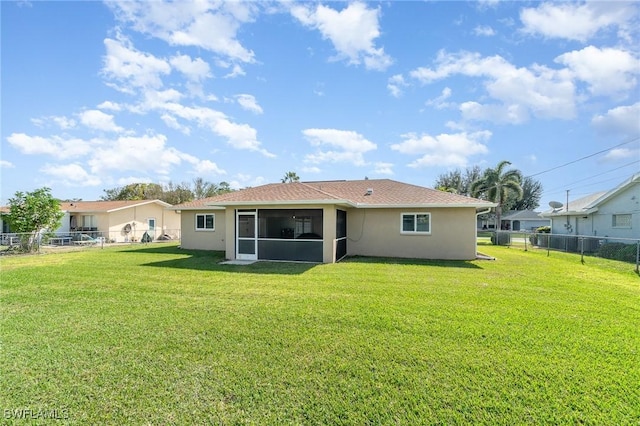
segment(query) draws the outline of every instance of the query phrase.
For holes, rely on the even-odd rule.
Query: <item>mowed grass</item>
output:
[[[355,258],[333,265],[258,263],[248,266],[219,265],[221,253],[180,250],[174,246],[152,245],[1,259],[0,338],[0,408],[45,413],[59,410],[71,424],[617,424],[640,423],[640,279],[631,265],[594,258],[581,265],[578,256],[486,246],[481,251],[497,257],[496,261],[448,262]]]

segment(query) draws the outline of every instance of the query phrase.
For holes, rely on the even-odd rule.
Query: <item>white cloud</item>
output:
[[[408,86],[408,84],[400,73],[396,75],[394,75],[388,79],[387,89],[388,89],[391,95],[397,98],[401,96],[403,92],[403,88]]]
[[[247,63],[254,62],[254,53],[241,45],[237,38],[238,30],[243,23],[252,22],[258,9],[257,3],[245,2],[135,2],[110,1],[108,4],[121,22],[129,24],[135,30],[161,39],[173,45],[200,47],[233,60]]]
[[[113,101],[105,101],[98,105],[97,104],[97,108],[107,110],[116,111],[120,111],[122,110],[122,106],[120,104],[112,102]]]
[[[480,131],[473,133],[441,134],[437,136],[433,136],[425,134],[419,136],[413,133],[402,135],[404,141],[400,143],[391,145],[391,149],[404,154],[415,155],[421,155],[421,157],[409,164],[410,167],[445,166],[466,167],[468,163],[468,158],[473,155],[487,153],[488,150],[484,142],[489,139],[492,135],[490,131]]]
[[[122,177],[117,180],[117,184],[122,186],[131,184],[136,183],[153,183],[152,179],[148,177],[147,177],[126,176],[128,177]]]
[[[185,75],[190,81],[200,81],[205,79],[211,77],[209,64],[200,58],[192,59],[187,55],[176,55],[170,59],[170,62],[173,67]]]
[[[194,170],[198,176],[221,175],[226,174],[226,171],[220,168],[219,168],[217,164],[209,160],[203,160],[197,162],[194,166]]]
[[[168,102],[157,107],[186,120],[197,122],[199,126],[207,128],[216,134],[227,139],[228,144],[237,149],[241,149],[259,152],[268,157],[274,157],[276,156],[263,148],[257,138],[257,130],[246,124],[238,124],[230,121],[224,113],[205,107],[187,107],[177,103]]]
[[[393,175],[393,163],[381,162],[376,162],[374,165],[375,167],[373,172],[376,174],[389,175]]]
[[[640,101],[634,104],[627,106],[622,106],[611,109],[604,114],[593,116],[591,123],[598,133],[605,135],[628,136],[640,136]]]
[[[310,173],[315,174],[319,173],[322,171],[319,167],[313,166],[308,166],[306,167],[302,167],[302,169],[301,170],[306,173]]]
[[[514,118],[519,122],[529,113],[539,118],[551,118],[570,119],[576,116],[575,88],[569,70],[554,70],[547,67],[534,64],[529,68],[517,68],[500,56],[482,57],[479,53],[463,52],[452,54],[440,51],[436,60],[436,67],[432,68],[421,67],[411,71],[410,75],[424,84],[449,77],[457,74],[484,79],[484,86],[491,97],[501,102],[501,107],[487,106],[474,102],[472,106],[473,113],[469,114],[469,118],[475,117],[498,122],[505,122],[504,117],[489,112],[494,111],[518,111]],[[482,114],[475,112],[483,109]]]
[[[108,80],[115,81],[110,85],[118,90],[127,93],[135,93],[134,89],[141,88],[158,88],[162,87],[162,81],[161,76],[171,73],[171,66],[166,60],[158,58],[149,53],[141,52],[134,48],[131,42],[124,37],[119,36],[117,40],[108,38],[104,40],[106,50],[106,54],[103,59],[103,64],[102,73]]]
[[[484,25],[484,26],[480,25],[475,27],[473,31],[475,35],[488,37],[493,36],[496,34],[495,32],[491,26]]]
[[[608,163],[613,162],[617,162],[632,159],[636,159],[640,158],[640,149],[617,148],[611,150],[605,155],[602,157],[602,161]]]
[[[89,142],[75,138],[64,138],[57,136],[46,137],[32,136],[22,133],[12,133],[7,139],[10,144],[24,154],[31,155],[50,155],[56,158],[64,159],[69,158],[76,158],[85,155],[91,151],[91,145]]]
[[[473,101],[469,101],[461,104],[459,108],[463,118],[468,121],[488,121],[503,124],[521,124],[529,120],[530,116],[527,108],[519,104],[513,104],[509,105],[501,104],[482,104]]]
[[[618,27],[620,35],[624,37],[628,29],[628,21],[638,14],[633,2],[623,2],[609,1],[607,2],[593,2],[577,3],[551,2],[543,3],[535,8],[526,8],[521,11],[520,18],[524,26],[523,31],[530,34],[538,34],[548,38],[559,38],[584,42],[593,37],[600,31],[610,27]]]
[[[74,119],[63,116],[48,116],[46,117],[36,118],[32,118],[31,122],[38,127],[46,127],[48,123],[53,123],[62,130],[66,130],[71,129],[75,127],[77,123]]]
[[[107,114],[99,110],[87,110],[79,113],[80,120],[83,125],[93,130],[113,132],[123,132],[123,128],[115,124],[113,115]]]
[[[10,162],[6,160],[0,160],[0,168],[14,168],[15,166]]]
[[[312,146],[330,146],[338,149],[336,150],[323,151],[319,150],[314,153],[305,156],[305,162],[316,164],[326,162],[345,162],[360,166],[367,164],[364,160],[363,154],[369,151],[377,149],[377,145],[367,140],[360,134],[356,132],[333,129],[307,129],[302,132]]]
[[[122,171],[146,171],[161,174],[168,174],[172,167],[179,165],[184,161],[194,158],[172,147],[166,146],[166,137],[162,135],[145,135],[140,137],[130,136],[122,136],[108,143],[93,150],[88,163],[91,167],[91,173],[100,174],[113,170]]]
[[[610,96],[631,91],[637,85],[636,75],[640,74],[640,61],[627,51],[611,48],[598,48],[591,45],[581,50],[568,52],[555,58],[555,62],[560,63],[567,66],[576,78],[586,82],[589,86],[589,91],[594,95],[601,95]]]
[[[245,94],[239,94],[235,96],[239,105],[244,109],[252,112],[258,114],[262,114],[263,110],[261,106],[257,103],[257,101],[253,95]]]
[[[445,87],[442,91],[440,96],[430,100],[426,101],[426,105],[433,106],[437,109],[443,109],[448,108],[453,106],[455,104],[448,102],[444,102],[451,97],[452,92],[449,87]]]
[[[324,39],[330,40],[337,52],[336,60],[346,59],[351,64],[358,65],[363,63],[367,69],[384,70],[392,64],[392,59],[384,52],[384,48],[375,46],[375,40],[380,36],[379,23],[380,9],[369,9],[366,3],[356,1],[339,11],[323,5],[306,6],[301,4],[297,4],[291,8],[291,14],[305,26],[319,30]]]
[[[191,131],[191,129],[187,126],[185,126],[181,125],[175,117],[169,114],[162,114],[160,118],[162,119],[165,124],[169,127],[179,131],[186,135],[190,135]]]
[[[41,172],[54,178],[58,181],[69,186],[76,186],[80,185],[85,186],[96,186],[102,183],[101,179],[97,176],[89,174],[82,166],[76,163],[63,165],[57,164],[54,165],[48,164],[40,169]]]

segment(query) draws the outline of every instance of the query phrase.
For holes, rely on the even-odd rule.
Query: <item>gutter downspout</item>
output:
[[[476,215],[476,222],[475,220],[476,225],[475,238],[475,243],[476,259],[478,259],[479,258],[478,253],[478,245],[477,241],[478,239],[477,234],[477,230],[478,216],[482,214],[485,214],[490,212],[492,208],[490,207],[475,213],[477,214]],[[495,258],[490,258],[491,260],[495,260]],[[483,259],[486,257],[482,257]]]

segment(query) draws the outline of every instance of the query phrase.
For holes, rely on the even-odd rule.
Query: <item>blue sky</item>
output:
[[[477,165],[484,168],[505,160],[544,183],[543,209],[550,200],[564,200],[568,188],[572,199],[615,186],[640,169],[640,2],[268,2],[90,2],[1,2],[1,197],[4,204],[14,193],[49,186],[57,198],[99,199],[106,189],[134,182],[179,183],[200,177],[213,182],[228,181],[235,189],[279,181],[286,172],[294,171],[304,180],[386,178],[431,187],[440,174]]]

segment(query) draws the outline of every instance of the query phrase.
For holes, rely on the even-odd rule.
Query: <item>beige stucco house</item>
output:
[[[93,237],[105,237],[108,241],[121,242],[139,241],[146,231],[154,239],[166,235],[176,239],[180,237],[180,214],[174,210],[170,210],[171,205],[160,200],[128,200],[126,201],[90,201],[62,202],[60,206],[65,215],[62,220],[62,227],[55,232],[59,234],[83,232]]]
[[[331,263],[349,255],[436,259],[470,260],[476,258],[476,216],[495,207],[494,203],[386,179],[368,180],[301,182],[270,184],[229,193],[206,199],[174,206],[181,214],[181,247],[191,249],[224,250],[228,259],[305,261]]]

